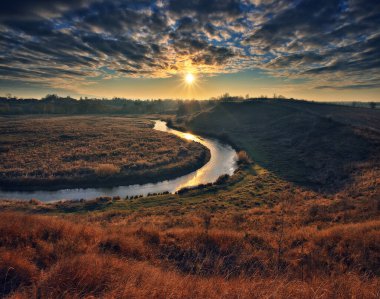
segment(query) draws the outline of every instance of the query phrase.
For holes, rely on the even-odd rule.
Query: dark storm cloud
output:
[[[373,70],[380,70],[380,33],[377,36],[369,38],[362,42],[357,42],[331,51],[327,51],[326,56],[335,59],[332,63],[307,70],[306,73],[312,74],[335,73],[339,71],[342,72],[363,72]]]
[[[90,31],[94,28],[98,29],[106,33],[122,34],[129,31],[137,30],[142,27],[149,28],[149,33],[157,33],[167,28],[167,18],[165,14],[157,11],[148,14],[143,8],[149,7],[149,2],[140,1],[140,9],[135,9],[136,3],[135,1],[133,6],[130,2],[122,2],[97,3],[91,6],[91,9],[87,10],[82,10],[80,13],[81,18],[77,25],[78,28],[82,28]]]
[[[339,16],[340,6],[339,7],[340,0],[322,0],[318,1],[310,0],[304,0],[302,1],[298,1],[298,4],[290,4],[282,11],[276,15],[275,15],[250,37],[250,40],[258,42],[267,47],[274,47],[283,45],[300,37],[303,38],[307,38],[315,34],[319,34],[330,29],[335,26]]]
[[[235,53],[231,50],[227,48],[209,46],[204,53],[199,54],[192,59],[195,63],[200,63],[208,65],[222,65],[226,63],[231,58],[235,56]]]
[[[378,54],[380,50],[379,36],[380,32],[378,25],[380,21],[380,1],[354,0],[349,1],[333,0],[324,0],[320,1],[304,0],[286,6],[277,14],[267,20],[252,34],[247,37],[248,42],[256,51],[272,53],[270,61],[262,64],[262,67],[274,72],[278,70],[286,74],[290,73],[323,77],[334,76],[338,73],[349,78],[360,76],[365,77],[368,70],[373,71],[370,76],[375,76],[380,79],[380,59]]]
[[[110,3],[102,1],[52,1],[16,1],[19,5],[1,4],[2,12],[0,19],[0,62],[5,68],[0,73],[1,78],[5,80],[19,76],[20,80],[30,79],[30,74],[44,78],[49,76],[66,78],[71,77],[74,81],[77,76],[91,75],[95,76],[103,74],[99,70],[103,65],[116,70],[122,65],[132,68],[143,68],[147,65],[152,66],[153,56],[159,57],[161,47],[157,43],[157,39],[153,37],[138,38],[138,35],[157,33],[166,26],[166,16],[158,12],[147,11],[151,1],[114,1]],[[67,66],[73,69],[67,72]],[[41,65],[46,68],[41,72]]]
[[[231,16],[239,15],[242,11],[241,6],[241,1],[237,0],[222,0],[224,1],[216,0],[193,0],[189,1],[177,0],[170,0],[169,3],[168,10],[177,14],[181,15],[189,13],[195,13],[199,15],[204,15],[221,14]]]
[[[56,14],[61,13],[68,10],[77,9],[84,7],[88,5],[92,2],[97,1],[95,0],[34,0],[5,0],[0,2],[0,19],[25,19],[36,18],[44,14]]]
[[[275,76],[289,76],[311,78],[320,89],[332,84],[322,84],[333,78],[337,88],[361,88],[375,86],[372,80],[380,80],[380,28],[380,2],[364,0],[299,0],[295,1],[275,0],[163,0],[159,1],[147,0],[134,1],[130,0],[49,0],[15,0],[0,2],[0,81],[28,80],[34,83],[40,79],[46,85],[46,78],[55,78],[73,82],[86,80],[86,78],[107,78],[121,76],[143,76],[164,77],[182,69],[181,63],[186,60],[206,73],[233,72],[249,68],[260,68]]]

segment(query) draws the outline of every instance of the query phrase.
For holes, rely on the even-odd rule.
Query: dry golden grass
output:
[[[85,297],[114,298],[146,297],[167,298],[235,298],[378,298],[380,291],[379,265],[380,259],[380,220],[377,212],[358,223],[355,219],[360,219],[374,199],[354,203],[354,213],[346,215],[345,222],[336,222],[317,219],[315,212],[305,213],[314,207],[316,201],[302,203],[295,199],[283,197],[284,202],[271,208],[257,208],[246,211],[233,209],[229,211],[211,213],[201,208],[197,211],[176,214],[167,210],[147,208],[134,212],[121,210],[62,217],[50,216],[29,216],[25,214],[10,212],[0,214],[0,290],[11,298],[81,298]],[[349,204],[339,208],[340,200],[323,200],[319,202],[328,215],[352,210]]]
[[[174,177],[195,170],[208,159],[208,150],[198,143],[183,140],[173,135],[153,130],[153,122],[148,120],[122,117],[87,116],[72,117],[14,117],[0,118],[0,187],[14,188],[19,190],[24,188],[49,188],[87,186],[113,185],[133,183],[140,183]]]
[[[119,167],[114,165],[115,164],[100,164],[98,165],[97,165],[95,169],[94,168],[96,174],[100,176],[108,176],[116,174],[120,172],[120,168]]]

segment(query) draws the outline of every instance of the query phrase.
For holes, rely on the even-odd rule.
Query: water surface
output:
[[[211,158],[209,162],[197,170],[188,174],[177,178],[156,183],[149,183],[115,187],[109,188],[86,188],[64,189],[53,191],[0,191],[0,199],[10,199],[27,200],[34,198],[47,202],[50,201],[79,199],[90,199],[102,196],[119,196],[123,197],[141,195],[145,196],[149,193],[159,193],[167,191],[173,193],[184,187],[190,187],[202,184],[215,182],[220,175],[227,174],[232,175],[237,167],[237,156],[236,152],[231,146],[222,143],[215,139],[209,138],[205,138],[192,134],[183,132],[173,129],[168,128],[164,121],[156,120],[154,128],[156,130],[170,133],[186,139],[201,143],[209,149],[211,153]]]

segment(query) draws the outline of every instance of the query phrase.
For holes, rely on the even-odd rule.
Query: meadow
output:
[[[76,116],[72,117],[58,116],[43,116],[27,117],[0,117],[0,187],[10,189],[22,190],[33,189],[54,189],[74,187],[105,186],[125,185],[163,180],[191,172],[207,162],[209,158],[209,153],[207,149],[198,143],[186,141],[169,134],[153,130],[153,122],[147,119],[99,116]]]
[[[380,298],[380,169],[379,132],[361,119],[361,125],[350,125],[335,118],[333,113],[326,116],[316,108],[309,114],[297,103],[261,101],[253,103],[222,103],[214,108],[195,115],[173,119],[174,125],[222,138],[248,153],[248,158],[241,152],[240,167],[231,177],[223,177],[216,183],[184,190],[178,194],[166,194],[135,198],[104,197],[86,201],[65,201],[48,204],[33,200],[28,202],[0,200],[0,294],[9,298],[144,298],[148,297],[161,298]],[[365,110],[339,111],[340,115],[350,114],[351,119],[360,119],[355,113],[365,114]],[[316,161],[307,162],[307,158],[326,163],[319,169]]]

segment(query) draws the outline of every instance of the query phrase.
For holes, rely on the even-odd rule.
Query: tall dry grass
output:
[[[116,174],[120,172],[120,168],[117,166],[113,164],[100,164],[95,167],[95,172],[97,175],[104,176],[108,176]]]
[[[185,227],[176,226],[164,230],[154,225],[141,226],[141,220],[134,224],[127,218],[100,214],[94,219],[77,217],[65,220],[52,216],[29,216],[18,213],[1,213],[0,222],[0,295],[12,298],[144,298],[148,297],[163,298],[370,298],[377,298],[380,294],[379,266],[380,222],[376,221],[355,224],[339,225],[323,230],[302,229],[289,231],[285,227],[282,242],[282,267],[278,268],[278,233],[246,231],[240,231],[241,221],[229,231],[214,228],[214,217],[210,220],[209,227],[205,229],[202,217],[197,224]]]

